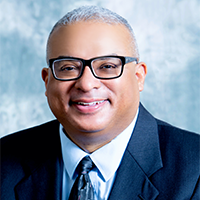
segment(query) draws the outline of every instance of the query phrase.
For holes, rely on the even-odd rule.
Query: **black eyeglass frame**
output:
[[[67,57],[61,56],[57,58],[49,59],[49,68],[51,69],[53,76],[56,80],[63,81],[70,81],[79,79],[83,74],[85,68],[87,65],[90,69],[94,77],[98,79],[113,79],[118,78],[122,75],[124,67],[125,64],[136,61],[136,64],[138,64],[138,59],[135,57],[129,57],[119,56],[115,56],[111,55],[113,56],[105,56],[97,57],[87,60],[81,58],[71,57]],[[121,73],[117,76],[109,78],[98,77],[95,73],[93,69],[91,64],[93,60],[104,58],[108,58],[106,57],[116,58],[120,59],[122,64]],[[72,59],[77,60],[82,62],[83,66],[82,68],[79,76],[75,78],[71,79],[63,79],[56,77],[56,76],[53,69],[53,63],[56,61],[63,60],[65,59]]]

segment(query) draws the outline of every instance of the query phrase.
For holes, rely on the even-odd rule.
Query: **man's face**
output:
[[[61,81],[54,79],[49,68],[44,68],[42,72],[42,76],[46,86],[46,94],[50,108],[56,117],[60,122],[71,139],[77,143],[77,138],[81,140],[85,137],[96,138],[103,141],[108,142],[124,130],[132,121],[137,111],[139,103],[139,93],[143,88],[143,84],[146,72],[146,67],[144,63],[137,64],[133,62],[125,65],[122,76],[116,79],[106,80],[97,79],[93,75],[89,67],[86,67],[81,78],[73,81]],[[50,38],[48,48],[48,59],[64,56],[76,57],[85,59],[89,59],[96,57],[110,55],[129,56],[133,56],[132,48],[130,46],[131,39],[129,33],[125,27],[121,25],[109,25],[104,23],[90,22],[80,22],[73,24],[56,28]]]

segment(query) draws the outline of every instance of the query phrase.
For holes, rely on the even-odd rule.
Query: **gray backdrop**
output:
[[[0,0],[0,106],[0,136],[48,121],[54,118],[48,107],[44,93],[45,89],[41,76],[41,69],[46,66],[45,59],[45,47],[48,34],[55,22],[69,11],[81,5],[97,5],[105,7],[117,12],[128,19],[134,30],[139,47],[141,60],[147,63],[148,69],[148,73],[144,90],[141,94],[141,100],[146,108],[155,116],[172,124],[191,131],[200,132],[200,126],[199,122],[200,112],[200,16],[200,0],[194,0],[106,0],[44,0],[40,1],[32,0]]]

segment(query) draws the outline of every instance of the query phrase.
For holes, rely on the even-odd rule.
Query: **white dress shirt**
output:
[[[63,131],[62,125],[60,125],[60,134],[62,150],[63,162],[64,162],[63,173],[62,199],[63,200],[67,200],[69,196],[72,187],[75,180],[78,175],[76,173],[76,168],[83,157],[89,155],[92,160],[97,167],[89,172],[89,176],[93,185],[95,200],[107,200],[113,184],[114,180],[115,180],[116,172],[119,166],[126,148],[129,141],[137,120],[138,112],[130,125],[120,134],[109,143],[90,154],[87,153],[81,149],[68,138]]]

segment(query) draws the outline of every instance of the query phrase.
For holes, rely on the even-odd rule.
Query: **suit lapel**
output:
[[[109,200],[114,200],[116,199],[121,200],[125,199],[134,200],[144,199],[149,200],[153,200],[157,197],[158,193],[157,189],[152,185],[148,178],[137,163],[132,157],[130,153],[125,153],[123,160],[119,169],[117,173],[116,179],[114,184],[110,195]]]
[[[140,105],[140,110],[137,122],[131,138],[124,155],[120,166],[117,172],[116,178],[112,189],[110,195],[109,200],[120,199],[135,199],[133,200],[140,199],[153,200],[160,194],[148,178],[162,167],[162,163],[159,144],[157,125],[156,120],[146,111],[142,105]]]

